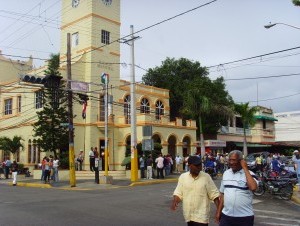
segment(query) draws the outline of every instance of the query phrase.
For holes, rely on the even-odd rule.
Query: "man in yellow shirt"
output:
[[[207,173],[201,171],[202,169],[202,164],[201,159],[197,156],[190,156],[188,160],[190,171],[180,175],[177,186],[173,194],[173,201],[171,207],[172,210],[176,210],[180,202],[184,203],[183,204],[183,214],[188,226],[207,226],[209,222],[210,206],[210,202],[213,200],[218,210],[219,200],[219,192],[217,188],[211,178]]]

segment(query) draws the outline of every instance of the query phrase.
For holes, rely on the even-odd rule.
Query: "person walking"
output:
[[[14,160],[11,166],[12,175],[13,179],[13,186],[16,186],[17,184],[17,180],[18,166],[17,162]]]
[[[182,163],[182,159],[178,154],[175,158],[176,166],[176,172],[179,173],[180,172],[179,167],[180,169],[180,164]]]
[[[243,158],[242,152],[238,150],[234,150],[229,153],[229,165],[230,169],[226,170],[223,175],[220,188],[221,195],[220,196],[220,204],[217,210],[216,219],[220,226],[254,226],[254,215],[252,203],[253,196],[252,191],[257,190],[257,181],[254,173],[248,170],[248,167],[246,162]]]
[[[11,164],[11,162],[9,158],[6,158],[5,165],[5,178],[8,179],[9,177],[10,170]]]
[[[157,171],[157,179],[161,178],[164,179],[163,171],[164,165],[164,158],[163,158],[161,153],[160,152],[159,157],[158,156],[155,160]]]
[[[300,156],[298,151],[295,155],[294,162],[293,160],[294,164],[295,170],[297,174],[298,182],[297,184],[299,185],[300,183]]]
[[[149,155],[146,161],[147,171],[147,179],[153,179],[152,177],[152,173],[153,167],[152,169],[153,161],[152,157],[153,156]]]
[[[90,169],[93,173],[94,170],[95,164],[95,157],[93,148],[92,146],[90,152],[89,150],[89,155]]]
[[[177,186],[173,194],[173,201],[171,205],[171,210],[176,210],[180,202],[182,202],[183,214],[188,226],[204,226],[208,225],[210,217],[210,204],[212,200],[218,209],[219,205],[219,196],[220,194],[216,186],[209,175],[202,171],[202,164],[201,159],[197,156],[190,156],[188,160],[189,170],[191,170],[180,175]]]

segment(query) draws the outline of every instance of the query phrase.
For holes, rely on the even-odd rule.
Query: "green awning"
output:
[[[276,118],[268,116],[261,115],[260,115],[253,116],[257,119],[259,119],[263,120],[264,118],[264,120],[273,121],[278,121]]]
[[[272,145],[263,144],[251,143],[247,143],[247,147],[271,147]],[[235,142],[236,146],[239,147],[243,147],[243,143],[241,142]]]

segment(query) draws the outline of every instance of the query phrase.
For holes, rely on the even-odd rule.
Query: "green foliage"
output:
[[[20,149],[20,148],[24,149],[24,145],[20,142],[23,140],[21,136],[14,136],[12,139],[8,137],[4,136],[2,137],[0,137],[0,149],[4,151],[6,155],[7,154],[12,153],[14,156]]]
[[[255,123],[256,121],[255,114],[258,110],[258,108],[254,106],[255,107],[250,107],[249,104],[249,102],[246,103],[234,104],[234,108],[236,113],[240,115],[243,123],[243,128],[248,128],[252,127]]]
[[[68,127],[61,126],[61,123],[65,123],[68,122],[67,99],[67,91],[65,91],[65,84],[61,82],[58,88],[52,87],[42,89],[44,93],[44,105],[41,111],[37,112],[38,120],[33,126],[34,130],[34,136],[38,138],[37,144],[41,147],[42,151],[48,151],[53,153],[56,158],[57,156],[57,150],[64,151],[68,150]],[[55,55],[51,55],[48,68],[45,72],[46,75],[50,75],[59,76],[59,54]],[[57,106],[53,103],[58,103]]]
[[[198,121],[200,114],[203,122],[203,131],[211,134],[216,133],[220,126],[220,124],[224,124],[227,120],[226,116],[230,113],[232,113],[231,106],[233,105],[233,101],[231,97],[225,89],[224,79],[221,77],[213,81],[208,78],[208,72],[206,68],[201,66],[199,62],[193,62],[187,59],[183,58],[176,60],[173,58],[168,58],[164,61],[163,61],[161,66],[150,70],[143,76],[142,80],[144,84],[154,86],[161,88],[169,89],[170,95],[170,117],[172,121],[177,117],[181,117],[184,119],[193,119]]]
[[[68,151],[63,151],[65,152],[61,152],[59,158],[59,167],[62,169],[69,169],[69,156]]]
[[[300,0],[294,0],[292,1],[295,6],[300,6]]]

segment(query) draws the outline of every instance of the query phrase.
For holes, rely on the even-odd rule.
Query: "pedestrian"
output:
[[[161,178],[164,179],[163,171],[164,167],[164,157],[163,159],[161,152],[158,157],[155,160],[157,171],[157,179]]]
[[[52,180],[56,182],[60,181],[59,180],[58,171],[59,164],[59,160],[56,156],[53,161],[52,170],[53,168],[53,173]]]
[[[184,163],[184,167],[186,172],[190,171],[189,170],[188,160],[190,155],[188,154],[185,158]]]
[[[43,181],[45,176],[45,164],[47,157],[45,156],[42,160],[41,164],[40,162],[41,170],[41,181]]]
[[[46,158],[45,162],[44,160],[44,182],[46,185],[47,181],[49,184],[50,180],[50,177],[51,163],[49,158]]]
[[[257,181],[254,173],[248,170],[248,167],[246,162],[243,158],[242,152],[238,150],[234,150],[229,153],[229,165],[230,169],[226,170],[223,175],[220,188],[221,195],[220,196],[220,204],[217,210],[216,219],[219,223],[219,226],[253,226],[254,222],[254,215],[252,203],[253,196],[252,191],[257,190]]]
[[[9,177],[10,172],[11,162],[9,158],[6,158],[5,165],[5,178],[8,179]]]
[[[84,159],[84,154],[82,150],[81,149],[78,155],[76,161],[77,159],[78,165],[78,170],[81,171],[82,171],[82,166]]]
[[[90,169],[93,173],[94,170],[95,164],[95,159],[94,150],[92,146],[91,149],[89,153],[89,159],[90,165]]]
[[[152,173],[153,167],[152,169],[153,161],[151,154],[150,154],[147,159],[146,161],[147,171],[147,179],[153,179],[152,177]]]
[[[139,160],[140,170],[141,178],[144,179],[145,177],[145,155],[142,155]]]
[[[178,154],[175,158],[176,166],[176,172],[179,173],[180,171],[180,164],[182,163],[182,159]]]
[[[11,166],[11,170],[13,179],[13,186],[16,186],[17,184],[17,180],[18,166],[17,162],[14,160]]]
[[[167,155],[163,157],[164,159],[164,163],[163,161],[165,172],[165,176],[166,176],[170,175],[171,165],[171,164],[170,160],[169,155]]]
[[[295,152],[295,157],[293,163],[294,161],[295,172],[296,170],[298,181],[298,186],[300,183],[300,156],[298,151],[296,154]]]
[[[183,214],[188,226],[203,226],[208,225],[210,217],[210,204],[212,200],[215,204],[218,209],[219,203],[219,192],[216,186],[208,174],[202,171],[202,164],[201,159],[197,156],[190,156],[188,160],[189,170],[191,170],[180,175],[177,186],[173,194],[173,201],[171,207],[172,210],[176,210],[180,202],[182,202]]]

